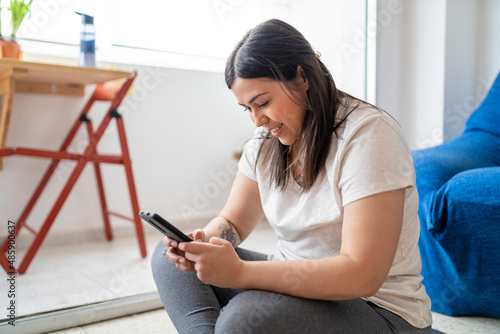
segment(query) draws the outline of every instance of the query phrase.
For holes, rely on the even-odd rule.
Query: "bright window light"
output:
[[[101,61],[135,64],[197,69],[213,71],[223,71],[225,60],[234,46],[248,29],[269,18],[277,18],[287,21],[303,33],[317,51],[321,52],[323,61],[330,68],[339,88],[361,98],[366,98],[366,0],[192,0],[188,1],[154,0],[38,0],[33,2],[31,17],[23,23],[18,34],[25,52],[76,58],[80,32],[80,17],[75,11],[95,16],[97,56]]]

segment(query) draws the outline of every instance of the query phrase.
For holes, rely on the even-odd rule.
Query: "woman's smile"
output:
[[[283,126],[283,123],[279,124],[276,128],[272,129],[264,128],[268,131],[271,132],[273,136],[279,137],[280,132],[281,133],[280,129],[281,130]]]

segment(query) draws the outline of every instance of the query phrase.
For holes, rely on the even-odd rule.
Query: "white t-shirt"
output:
[[[270,183],[270,167],[261,154],[258,166],[254,169],[257,154],[265,130],[259,128],[246,146],[239,164],[239,170],[245,175],[258,183],[262,205],[266,218],[274,229],[278,239],[275,253],[270,256],[270,260],[295,260],[324,258],[338,255],[341,247],[341,236],[343,220],[343,207],[356,200],[378,193],[402,188],[406,189],[403,225],[395,258],[389,273],[383,285],[375,295],[366,299],[401,316],[415,327],[423,328],[431,325],[430,300],[422,283],[420,254],[418,248],[419,229],[418,206],[418,196],[415,184],[415,174],[410,151],[402,135],[399,125],[391,116],[367,104],[361,102],[360,106],[351,113],[338,131],[339,137],[333,135],[330,150],[326,162],[326,172],[320,174],[310,191],[302,193],[299,185],[290,176],[288,185],[284,191],[277,190]]]

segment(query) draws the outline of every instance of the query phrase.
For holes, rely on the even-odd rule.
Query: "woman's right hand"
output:
[[[166,254],[166,259],[173,263],[175,263],[178,268],[184,271],[194,271],[195,269],[194,267],[195,263],[185,258],[185,252],[179,249],[178,246],[179,246],[178,242],[167,237],[163,237],[162,243],[166,246],[170,247]],[[195,241],[202,242],[206,242],[206,237],[204,232],[201,228],[196,230],[186,235]]]

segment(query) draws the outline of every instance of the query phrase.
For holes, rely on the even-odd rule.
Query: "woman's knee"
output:
[[[275,332],[275,326],[279,313],[283,311],[281,304],[281,299],[284,295],[271,292],[252,290],[248,290],[237,295],[222,309],[216,324],[216,333],[271,333]]]

